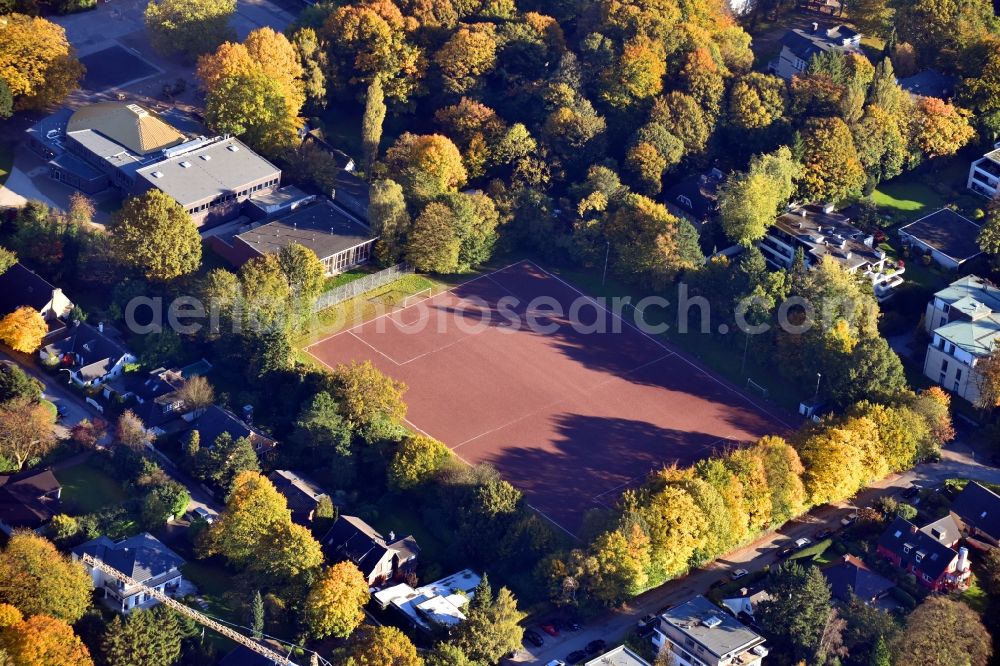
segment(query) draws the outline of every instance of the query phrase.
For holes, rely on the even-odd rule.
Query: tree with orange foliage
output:
[[[931,158],[954,154],[976,135],[969,119],[971,114],[967,110],[957,107],[937,98],[929,97],[920,97],[916,103],[915,132],[915,141],[920,150]]]
[[[84,71],[62,27],[43,18],[26,16],[21,14],[9,14],[3,17],[2,34],[0,41],[0,77],[6,84],[13,98],[15,110],[40,109],[60,101],[76,88]]]
[[[53,448],[56,441],[54,433],[54,414],[44,405],[23,397],[10,400],[0,405],[0,456],[12,460],[19,470],[31,459],[45,454]]]
[[[21,306],[0,320],[0,341],[17,351],[31,354],[39,348],[43,338],[48,332],[48,327],[43,317],[33,308],[26,306]]]
[[[68,623],[43,615],[37,615],[0,630],[0,647],[4,648],[14,663],[20,666],[53,666],[57,665],[94,666],[88,650]]]
[[[990,355],[978,360],[975,367],[976,371],[975,375],[979,396],[975,405],[986,412],[996,407],[1000,406],[1000,344],[996,344]]]

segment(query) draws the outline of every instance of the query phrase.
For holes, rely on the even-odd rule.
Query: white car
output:
[[[552,660],[545,665],[548,666],[566,666],[564,662],[559,660]]]
[[[211,524],[215,521],[215,516],[204,507],[196,507],[190,512],[194,519],[200,519],[205,521],[206,523]]]
[[[800,549],[807,547],[813,542],[808,538],[801,538],[795,541],[795,548]]]
[[[731,580],[735,581],[740,579],[748,575],[750,573],[745,569],[740,568],[732,572],[731,576]]]

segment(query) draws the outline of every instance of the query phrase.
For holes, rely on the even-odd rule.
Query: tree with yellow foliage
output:
[[[0,340],[14,350],[25,353],[34,353],[40,346],[43,338],[48,332],[47,324],[41,314],[33,308],[26,306],[22,306],[5,316],[0,322]]]
[[[863,458],[864,444],[856,432],[848,428],[827,424],[807,430],[795,444],[804,467],[803,481],[811,504],[821,504],[840,501],[853,496],[869,477]]]
[[[411,197],[416,201],[426,202],[442,194],[456,191],[465,184],[467,176],[459,150],[451,140],[441,134],[421,135],[405,133],[386,151],[385,160],[389,173],[389,177],[402,185],[409,201]]]
[[[455,94],[463,94],[475,88],[479,82],[480,77],[492,71],[496,64],[497,46],[495,27],[492,23],[478,23],[461,27],[445,42],[434,56],[434,60],[441,72],[444,89]]]
[[[393,666],[424,666],[424,661],[418,654],[411,640],[397,628],[389,626],[376,627],[364,625],[353,634],[348,652],[348,665],[353,666],[385,666],[389,664]]]
[[[14,109],[41,109],[60,101],[77,88],[85,68],[79,63],[62,27],[43,18],[26,16],[21,14],[9,14],[3,17],[4,22],[0,30],[0,77],[6,84],[14,100]]]
[[[147,4],[144,16],[151,43],[159,51],[165,53],[179,53],[191,58],[210,51],[226,40],[232,38],[234,32],[228,23],[236,10],[236,0],[158,0]]]
[[[370,598],[368,584],[360,570],[352,562],[344,561],[327,568],[313,585],[307,597],[304,610],[306,621],[313,635],[317,638],[332,636],[346,638],[358,627],[364,618],[363,608]]]
[[[61,554],[50,541],[31,532],[18,532],[13,535],[7,547],[0,555],[0,602],[10,604],[26,615],[45,615],[69,622],[77,622],[90,605],[92,584],[91,579],[81,563]]]
[[[593,565],[587,576],[587,592],[600,602],[610,605],[615,605],[643,591],[648,584],[651,559],[651,546],[649,537],[636,521],[600,535],[589,547]]]

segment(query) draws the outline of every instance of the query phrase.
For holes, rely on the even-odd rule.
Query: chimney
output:
[[[814,34],[819,32],[819,26],[818,22],[813,22],[812,25],[812,33],[814,33]]]
[[[104,326],[103,322],[99,322],[98,325],[98,331],[101,333],[105,332],[104,331]]]
[[[394,531],[390,531],[389,534],[389,541],[391,542],[395,541],[395,535]]]
[[[822,209],[824,213],[829,214],[833,213],[835,208],[833,203],[825,203]]]
[[[968,548],[963,546],[959,548],[958,562],[956,569],[959,573],[965,572],[969,567],[968,552]]]

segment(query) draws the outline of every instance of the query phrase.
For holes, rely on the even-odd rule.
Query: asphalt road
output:
[[[577,632],[564,632],[558,637],[547,636],[536,626],[532,626],[545,640],[544,646],[527,648],[505,663],[518,664],[546,664],[553,660],[563,660],[570,652],[583,649],[591,640],[604,639],[609,647],[619,644],[642,617],[707,592],[711,584],[735,569],[758,570],[777,561],[776,552],[799,538],[807,537],[824,528],[835,529],[840,526],[840,520],[857,508],[870,505],[880,496],[898,493],[913,484],[923,487],[934,487],[949,478],[960,477],[1000,483],[1000,470],[981,463],[965,444],[956,441],[943,453],[941,462],[919,465],[910,471],[888,477],[862,492],[850,502],[817,507],[801,518],[791,521],[777,531],[765,535],[753,543],[681,578],[671,581],[636,598],[627,605],[588,622]]]

